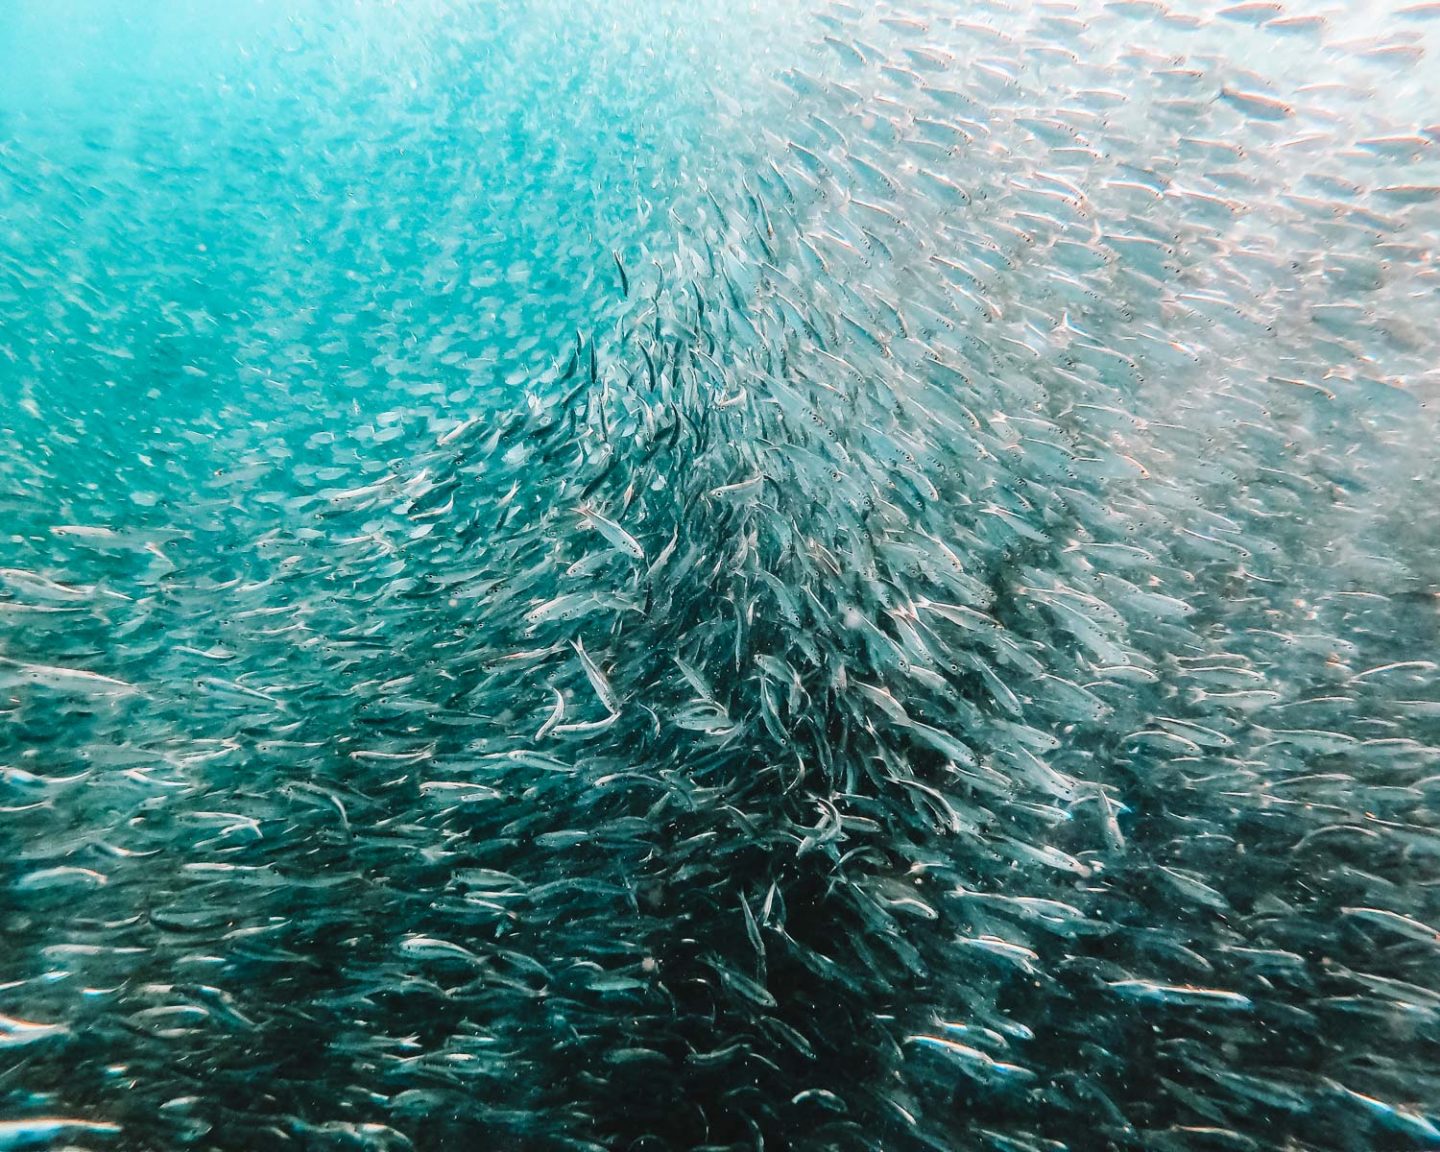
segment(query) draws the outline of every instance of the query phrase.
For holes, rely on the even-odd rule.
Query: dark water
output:
[[[0,17],[0,1149],[1384,1149],[1440,1148],[1440,678],[1437,475],[1440,10],[1168,9],[1161,5],[539,3],[12,5]]]

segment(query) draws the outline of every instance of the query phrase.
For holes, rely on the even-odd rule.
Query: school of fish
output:
[[[968,1150],[1031,1152],[1440,1149],[1440,5],[1078,0],[469,3],[211,6],[176,1],[147,16],[88,2],[0,13],[0,1140],[0,1150]]]

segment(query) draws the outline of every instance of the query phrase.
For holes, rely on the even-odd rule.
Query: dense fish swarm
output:
[[[0,24],[0,1149],[605,1149],[1360,1150],[1440,1148],[1440,268],[1440,4],[1349,12],[1258,2],[1191,10],[1155,1],[942,4],[425,3],[399,5],[111,8],[10,6]]]

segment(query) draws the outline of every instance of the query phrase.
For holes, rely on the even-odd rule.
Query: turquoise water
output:
[[[0,1149],[902,1148],[1020,1150],[1440,1147],[1437,594],[1440,10],[1108,5],[332,4],[75,3],[0,10]]]

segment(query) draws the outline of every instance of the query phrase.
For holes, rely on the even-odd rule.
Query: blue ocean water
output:
[[[70,0],[0,9],[0,1149],[1419,1149],[1440,1147],[1440,816],[1436,334],[1440,329],[1440,6],[1108,3],[692,3],[110,3]]]

